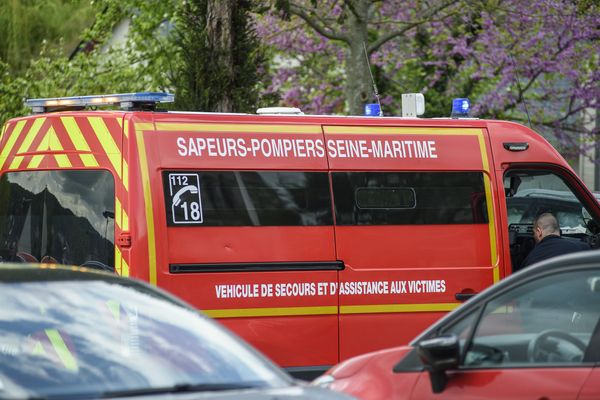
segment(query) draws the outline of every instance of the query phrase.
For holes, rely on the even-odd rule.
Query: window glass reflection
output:
[[[4,174],[0,181],[0,196],[3,200],[0,204],[0,254],[4,260],[21,261],[45,261],[80,265],[87,261],[94,260],[110,266],[114,266],[114,240],[115,196],[114,181],[110,172],[98,170],[61,170],[57,171],[14,172]]]

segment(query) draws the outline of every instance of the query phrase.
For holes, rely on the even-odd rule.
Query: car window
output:
[[[21,398],[97,398],[107,393],[190,385],[225,387],[236,386],[257,388],[285,386],[286,382],[272,365],[261,358],[251,349],[216,323],[192,310],[176,304],[143,287],[122,285],[112,281],[64,281],[0,283],[0,378],[0,397]],[[25,396],[18,395],[22,391],[27,391]]]
[[[489,367],[571,365],[578,365],[586,362],[586,352],[592,335],[600,317],[600,274],[596,271],[578,271],[551,275],[522,285],[507,292],[486,304],[482,316],[477,324],[473,338],[467,349],[463,363],[464,367]]]

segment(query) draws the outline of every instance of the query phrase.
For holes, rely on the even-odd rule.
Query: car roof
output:
[[[428,336],[433,332],[446,325],[448,321],[456,319],[487,302],[491,298],[520,282],[528,281],[553,272],[575,270],[595,267],[600,269],[600,249],[578,252],[559,256],[536,263],[521,270],[513,274],[484,290],[476,296],[443,317],[421,333],[416,338],[412,340],[410,344],[414,346],[419,341]]]
[[[21,263],[0,263],[0,282],[9,281],[33,281],[64,280],[87,280],[91,279],[100,280],[126,280],[115,274],[85,267],[53,264]]]
[[[55,264],[15,263],[6,263],[0,262],[0,284],[7,283],[39,282],[60,281],[104,281],[134,288],[143,291],[152,293],[181,306],[193,310],[197,310],[189,304],[159,287],[153,286],[139,279],[122,277],[117,274],[96,269],[79,266],[71,266]]]

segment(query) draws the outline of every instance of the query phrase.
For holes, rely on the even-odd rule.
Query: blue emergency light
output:
[[[452,111],[451,116],[452,118],[467,117],[469,112],[470,106],[470,102],[468,98],[454,98],[452,104]]]
[[[65,97],[34,99],[27,99],[24,104],[31,108],[34,113],[41,113],[50,111],[69,110],[74,110],[92,106],[104,106],[119,105],[121,109],[130,110],[138,109],[147,110],[152,110],[157,103],[163,103],[174,102],[174,95],[172,94],[157,92],[142,92],[138,93],[96,95]]]
[[[367,103],[369,104],[365,104],[364,113],[365,111],[365,116],[382,116],[380,105],[377,103]]]

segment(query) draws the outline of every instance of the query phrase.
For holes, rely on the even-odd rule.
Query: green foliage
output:
[[[29,60],[37,55],[44,45],[47,47],[57,47],[60,39],[64,39],[66,51],[75,48],[80,39],[81,33],[85,28],[92,24],[96,11],[89,0],[46,0],[42,1],[28,0],[5,0],[0,2],[0,59],[6,63],[12,73],[20,73],[29,65]]]
[[[67,46],[59,39],[52,46],[46,41],[42,41],[38,54],[25,65],[20,73],[12,73],[12,66],[0,60],[0,125],[9,118],[28,114],[31,111],[23,106],[23,100],[27,98],[38,98],[143,91],[169,91],[168,71],[174,51],[173,45],[166,46],[167,39],[156,31],[164,24],[168,9],[167,2],[159,2],[153,11],[162,12],[158,15],[147,10],[135,17],[140,9],[135,6],[150,8],[147,2],[133,0],[121,1],[105,0],[97,4],[99,10],[94,24],[87,30],[81,29],[82,35],[85,39],[79,51],[71,56],[66,56],[75,46]],[[115,23],[131,17],[131,29],[129,38],[123,43],[111,43],[112,31]]]
[[[0,62],[0,72],[2,76],[0,83],[0,124],[9,118],[28,114],[30,110],[22,105],[25,98],[39,98],[111,93],[153,90],[158,90],[156,83],[152,81],[152,76],[142,76],[137,66],[131,64],[129,59],[119,50],[110,50],[103,52],[97,50],[90,53],[79,53],[73,59],[63,56],[63,51],[61,47],[47,50],[43,48],[39,57],[32,61],[22,76],[15,77],[8,72],[8,64]]]

